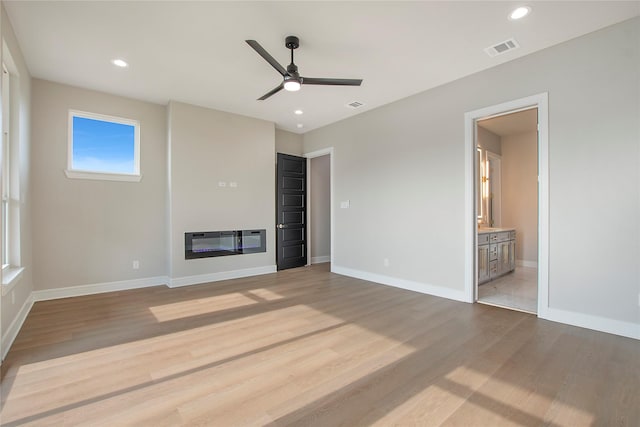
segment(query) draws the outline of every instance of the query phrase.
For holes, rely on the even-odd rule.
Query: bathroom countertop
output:
[[[515,231],[515,228],[511,227],[491,227],[493,228],[486,227],[482,227],[477,230],[478,234],[494,233],[510,231]]]

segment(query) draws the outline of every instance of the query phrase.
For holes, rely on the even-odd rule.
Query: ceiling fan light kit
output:
[[[288,76],[284,78],[283,86],[284,84],[284,89],[288,91],[297,91],[301,88],[301,84],[299,80]]]
[[[360,86],[363,79],[345,79],[323,78],[316,78],[302,77],[298,72],[298,68],[294,62],[294,50],[299,47],[299,39],[295,36],[289,36],[285,38],[285,47],[291,50],[291,63],[285,68],[280,64],[255,40],[246,40],[247,43],[277,71],[282,75],[284,82],[264,95],[257,100],[264,100],[283,89],[290,91],[298,91],[302,85],[327,85],[350,86]]]

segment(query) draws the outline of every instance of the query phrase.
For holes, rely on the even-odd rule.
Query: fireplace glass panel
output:
[[[189,259],[253,253],[266,252],[266,230],[248,230],[226,231],[202,232],[191,232],[185,233],[185,259]]]

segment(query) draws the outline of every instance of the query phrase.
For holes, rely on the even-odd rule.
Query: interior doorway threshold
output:
[[[479,300],[475,302],[482,304],[510,310],[517,311],[529,314],[536,315],[537,317],[537,312],[523,309],[505,305]]]

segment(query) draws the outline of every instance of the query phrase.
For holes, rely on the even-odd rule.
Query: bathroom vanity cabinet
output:
[[[514,270],[515,268],[515,251],[516,233],[515,229],[509,228],[480,228],[477,235],[478,259],[478,284],[484,283]]]

